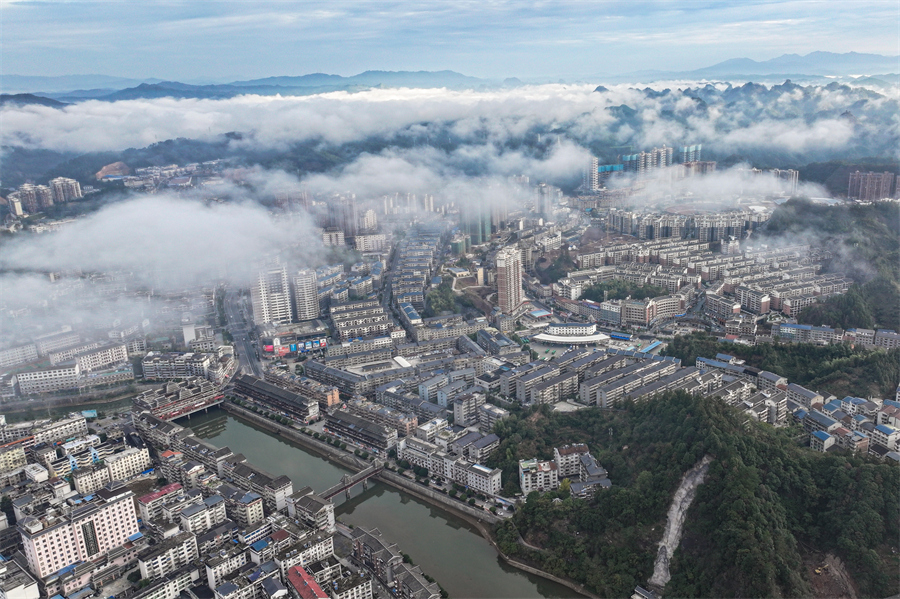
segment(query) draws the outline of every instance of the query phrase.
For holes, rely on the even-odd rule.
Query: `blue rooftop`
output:
[[[812,437],[813,436],[823,441],[826,441],[832,437],[831,435],[823,431],[816,431],[812,433]]]
[[[889,426],[883,424],[875,426],[875,430],[887,435],[891,435],[897,432],[897,430]]]

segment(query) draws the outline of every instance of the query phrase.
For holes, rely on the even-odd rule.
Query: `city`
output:
[[[510,78],[429,70],[233,79],[227,72],[172,80],[11,74],[0,98],[3,119],[0,205],[0,599],[432,599],[460,597],[890,596],[900,592],[900,511],[900,171],[896,147],[896,56],[815,52],[763,63],[741,58],[696,70],[620,71],[618,75]]]

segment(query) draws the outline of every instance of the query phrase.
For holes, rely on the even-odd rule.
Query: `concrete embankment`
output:
[[[422,501],[443,509],[468,523],[477,530],[479,534],[489,542],[504,562],[523,571],[560,584],[582,595],[596,599],[600,598],[573,581],[564,579],[548,573],[505,554],[500,549],[492,535],[492,527],[494,523],[501,521],[499,517],[469,505],[430,488],[426,487],[392,471],[385,470],[378,476],[379,480],[390,486],[407,493]],[[297,443],[336,464],[357,472],[368,466],[367,462],[348,452],[343,451],[290,427],[283,426],[253,412],[231,403],[224,403],[221,407],[233,415],[248,421],[259,427]]]
[[[223,408],[233,414],[244,418],[269,431],[299,444],[342,466],[357,472],[369,466],[368,462],[348,452],[318,440],[292,428],[274,422],[251,411],[227,402]],[[386,484],[414,495],[425,501],[437,504],[457,514],[476,518],[492,524],[500,521],[500,518],[479,508],[476,508],[409,479],[393,471],[385,470],[376,477]]]

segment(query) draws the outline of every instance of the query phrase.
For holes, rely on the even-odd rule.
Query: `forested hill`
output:
[[[502,443],[491,464],[504,468],[504,480],[515,479],[518,459],[552,456],[552,447],[583,441],[608,472],[614,486],[589,501],[572,499],[566,491],[531,495],[512,520],[498,526],[497,536],[501,549],[557,575],[569,577],[606,597],[629,596],[637,584],[644,585],[651,574],[669,503],[683,473],[708,453],[714,458],[706,479],[688,512],[682,544],[671,562],[672,577],[663,594],[673,597],[702,596],[707,597],[806,596],[821,592],[814,570],[828,552],[842,558],[861,596],[886,596],[898,593],[898,560],[891,551],[900,536],[899,467],[849,455],[815,453],[797,444],[797,432],[746,421],[746,417],[720,402],[676,392],[618,412],[587,409],[565,414],[543,409],[529,411],[497,424]],[[533,548],[519,543],[519,533]]]
[[[800,240],[826,247],[834,253],[835,258],[828,266],[828,271],[846,273],[857,282],[847,294],[830,298],[803,311],[799,319],[802,323],[847,328],[875,328],[900,329],[900,205],[892,202],[880,203],[867,206],[851,205],[827,206],[800,199],[792,199],[776,209],[763,231],[763,239],[777,243],[782,240],[793,243]]]
[[[838,397],[852,396],[861,397],[888,397],[893,395],[900,380],[900,349],[884,350],[855,349],[845,343],[822,346],[812,344],[774,343],[763,343],[753,346],[723,342],[708,334],[696,332],[686,336],[676,336],[661,353],[681,359],[683,364],[693,365],[697,357],[714,358],[717,353],[725,353],[745,360],[748,365],[782,375],[791,382],[819,391],[833,394]]]

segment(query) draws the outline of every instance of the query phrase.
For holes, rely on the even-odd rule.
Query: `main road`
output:
[[[224,304],[226,319],[226,327],[233,339],[235,349],[238,355],[240,372],[262,378],[263,374],[262,366],[257,356],[257,348],[251,341],[252,324],[248,322],[242,295],[226,287]]]

